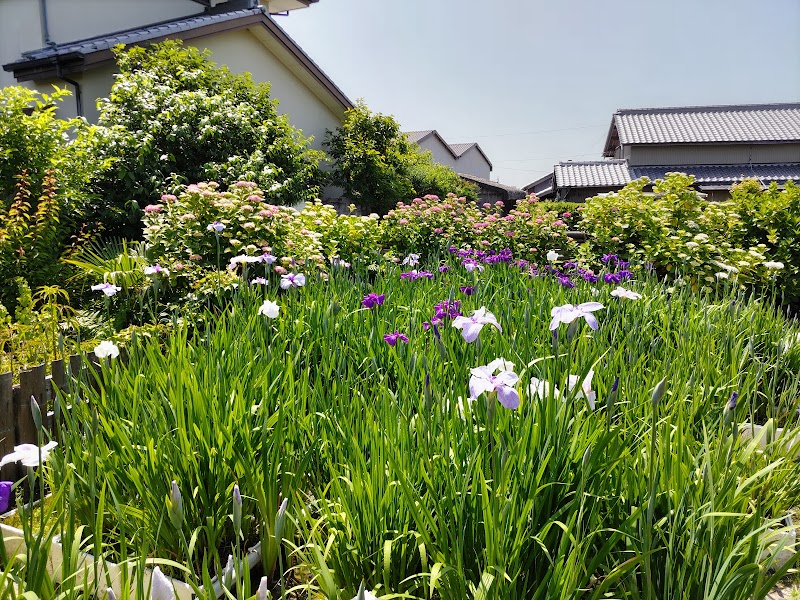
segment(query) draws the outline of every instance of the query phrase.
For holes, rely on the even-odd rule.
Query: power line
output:
[[[561,156],[552,156],[548,157],[538,157],[519,159],[507,159],[493,160],[493,164],[495,163],[512,162],[522,162],[542,160],[561,160]],[[570,156],[575,156],[579,157],[586,156],[595,155],[599,154],[595,151],[581,154],[575,154],[569,153]]]
[[[455,139],[487,138],[529,135],[568,131],[589,129],[603,127],[608,127],[607,123],[602,125],[593,125],[574,127],[545,130],[540,130],[524,132],[519,132],[500,134],[471,135],[463,136],[449,136]]]

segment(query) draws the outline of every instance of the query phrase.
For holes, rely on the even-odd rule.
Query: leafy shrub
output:
[[[43,193],[35,204],[31,199],[31,179],[24,171],[18,178],[16,195],[7,210],[0,211],[2,218],[0,222],[0,282],[4,282],[0,289],[0,302],[14,311],[17,294],[21,291],[18,284],[23,283],[27,286],[36,287],[52,283],[62,268],[58,261],[62,250],[65,233],[59,222],[62,210],[55,188],[55,182],[51,176],[45,176]]]
[[[208,60],[208,53],[190,47],[182,48],[179,41],[169,41],[146,48],[116,49],[120,72],[108,98],[100,101],[100,135],[103,141],[101,157],[113,162],[96,183],[104,202],[99,215],[113,233],[127,233],[129,237],[138,235],[140,208],[165,191],[165,182],[184,183],[213,180],[227,186],[243,178],[256,182],[269,193],[272,204],[291,204],[316,198],[319,176],[317,165],[322,153],[308,149],[309,140],[288,124],[288,117],[276,113],[276,101],[270,98],[270,85],[265,83],[255,84],[248,74],[234,74]]]
[[[19,290],[14,279],[21,276],[29,287],[36,288],[65,278],[66,270],[59,260],[78,236],[82,236],[96,228],[87,218],[90,197],[85,193],[86,184],[96,165],[92,158],[94,143],[93,130],[81,119],[60,120],[55,117],[56,104],[70,93],[57,88],[53,94],[43,94],[21,87],[0,88],[0,302],[13,312]]]
[[[56,88],[52,94],[44,94],[22,87],[0,88],[0,207],[7,209],[13,200],[17,183],[17,178],[24,170],[27,176],[30,195],[35,201],[44,193],[47,179],[56,179],[63,202],[69,205],[71,213],[79,212],[85,201],[81,192],[89,175],[96,168],[90,156],[93,140],[92,135],[93,129],[82,119],[61,120],[54,115],[58,104],[71,94],[68,90]]]
[[[731,190],[732,201],[738,216],[738,226],[733,235],[740,245],[757,243],[766,247],[765,253],[771,260],[784,263],[784,269],[780,270],[777,277],[777,286],[787,303],[797,304],[800,300],[800,219],[800,187],[792,182],[787,182],[783,191],[774,182],[765,190],[757,180],[750,179],[733,186]]]
[[[498,251],[509,248],[522,258],[542,260],[549,250],[565,252],[575,243],[566,235],[566,225],[556,212],[547,210],[534,198],[529,197],[518,201],[508,215],[503,216],[503,203],[477,205],[463,197],[449,196],[443,200],[433,195],[417,198],[407,204],[401,203],[384,218],[382,226],[389,249],[400,254],[414,252],[423,255],[444,251],[451,246]]]
[[[557,201],[539,200],[539,206],[542,210],[551,211],[558,213],[560,219],[564,221],[570,231],[576,230],[580,228],[581,218],[581,212],[584,205],[580,203]]]
[[[588,199],[583,209],[581,227],[591,236],[586,251],[592,255],[616,254],[627,259],[653,264],[656,269],[695,289],[711,290],[718,281],[733,281],[739,284],[766,284],[774,281],[775,270],[766,245],[753,236],[742,235],[742,221],[735,202],[708,202],[692,188],[694,176],[671,172],[665,179],[655,181],[652,195],[643,190],[650,182],[645,178],[630,183],[618,192]]]
[[[332,183],[343,188],[346,196],[365,212],[386,213],[399,202],[415,195],[434,194],[443,196],[449,193],[477,199],[477,189],[463,180],[450,168],[434,163],[430,153],[420,153],[419,148],[408,140],[393,117],[371,112],[361,100],[353,109],[348,110],[341,126],[334,132],[329,132],[325,144],[334,167],[330,177]]]
[[[339,216],[333,208],[317,202],[308,204],[303,211],[268,203],[264,192],[251,182],[238,182],[225,191],[220,191],[217,183],[203,183],[187,186],[177,195],[163,195],[162,203],[145,207],[144,236],[149,244],[152,258],[175,271],[204,270],[227,265],[234,256],[245,255],[255,256],[268,252],[280,259],[321,264],[334,257],[350,260],[375,252],[378,238],[378,220],[374,217]],[[209,230],[208,226],[216,221],[224,227],[217,233]]]

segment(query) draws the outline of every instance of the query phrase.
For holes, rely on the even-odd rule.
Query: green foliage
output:
[[[58,262],[64,247],[66,232],[61,225],[62,199],[57,193],[56,183],[51,175],[45,175],[41,196],[36,203],[31,201],[31,179],[24,170],[18,177],[16,194],[8,210],[0,209],[0,282],[5,282],[0,288],[0,302],[13,310],[17,291],[14,280],[23,281],[30,287],[36,287],[55,282],[64,269]]]
[[[434,195],[444,197],[451,193],[459,197],[464,197],[474,202],[478,202],[478,186],[464,180],[451,168],[434,162],[430,151],[420,151],[417,147],[417,152],[408,158],[408,176],[411,181],[416,196]]]
[[[58,181],[64,204],[69,204],[71,212],[81,207],[84,201],[79,192],[93,167],[88,155],[92,143],[92,130],[83,119],[62,120],[55,117],[57,105],[70,95],[69,91],[55,87],[53,94],[44,94],[22,87],[0,88],[0,208],[6,210],[13,200],[17,183],[17,177],[24,171],[29,179],[29,191],[32,198],[39,198],[46,190],[46,178],[54,178]]]
[[[307,204],[303,211],[268,203],[265,192],[249,182],[238,182],[223,193],[215,183],[201,183],[183,188],[177,196],[165,195],[160,204],[145,207],[144,232],[153,260],[185,275],[226,265],[235,257],[240,255],[257,256],[268,252],[285,262],[292,260],[301,265],[307,263],[325,265],[330,258],[337,257],[347,261],[370,256],[375,252],[379,224],[377,218],[338,215],[332,207],[316,202]],[[217,234],[207,228],[212,222],[220,222],[225,228]],[[256,264],[251,272],[263,275]]]
[[[400,257],[412,252],[425,256],[446,251],[451,246],[498,252],[510,248],[517,257],[544,262],[547,252],[551,250],[567,253],[576,245],[566,234],[566,225],[557,213],[530,197],[518,201],[513,209],[504,217],[504,206],[484,204],[480,207],[465,198],[451,195],[444,199],[429,195],[406,203],[400,203],[386,215],[382,222],[384,249]]]
[[[362,582],[379,597],[503,600],[585,598],[746,600],[763,598],[773,581],[775,529],[800,499],[800,466],[787,442],[797,435],[800,354],[785,344],[797,345],[798,325],[733,287],[714,304],[684,288],[668,296],[655,276],[627,283],[643,297],[632,302],[610,296],[611,287],[580,282],[571,290],[507,264],[488,265],[477,279],[454,258],[433,280],[403,281],[397,265],[368,282],[365,270],[333,271],[327,279],[310,274],[306,287],[281,291],[277,285],[229,287],[230,273],[222,280],[231,302],[220,316],[198,322],[187,313],[167,340],[133,338],[127,347],[128,364],[111,361],[66,399],[72,406],[49,467],[51,489],[75,488],[70,510],[79,524],[96,524],[95,539],[116,560],[120,547],[176,561],[196,584],[204,572],[217,573],[232,549],[261,541],[275,598],[282,575],[299,596],[351,600]],[[501,356],[514,363],[522,401],[517,411],[504,408],[491,393],[468,401],[471,369]],[[465,316],[484,305],[496,314],[503,331],[487,328],[469,345],[456,328],[442,323],[437,333],[423,330],[435,304],[457,298]],[[548,329],[552,307],[591,300],[603,303],[598,329],[562,326],[557,337]],[[783,435],[752,440],[736,433],[743,420],[758,420]],[[231,519],[234,482],[243,494],[244,539],[238,542]],[[183,521],[169,520],[166,500],[173,479],[183,494]],[[581,379],[594,368],[595,405],[569,385],[570,375]],[[369,312],[361,308],[362,295],[370,291],[387,294],[385,303]],[[277,510],[284,498],[288,503],[287,531],[277,536]],[[278,301],[280,314],[274,320],[257,312],[264,299]],[[397,330],[408,333],[410,343],[389,347],[382,336]],[[530,388],[534,377],[551,385],[545,394]],[[740,394],[736,408],[725,408],[734,390]],[[458,293],[465,284],[476,288],[470,297]],[[212,275],[201,286],[214,291]]]
[[[100,137],[102,141],[100,156],[112,163],[95,183],[104,203],[99,209],[99,219],[108,225],[110,232],[136,236],[142,207],[176,184],[212,180],[228,186],[242,179],[255,181],[267,191],[273,204],[292,204],[315,198],[318,193],[318,163],[322,153],[308,149],[309,140],[289,125],[287,116],[276,113],[277,102],[270,98],[270,85],[262,83],[256,85],[248,74],[233,74],[225,66],[217,66],[208,59],[209,54],[190,47],[184,48],[175,40],[144,48],[116,49],[119,72],[109,98],[100,101]]]
[[[345,193],[363,212],[385,214],[399,202],[416,195],[435,194],[443,197],[449,193],[466,196],[477,200],[477,191],[474,186],[465,182],[450,168],[434,163],[430,153],[420,153],[419,148],[408,140],[393,117],[371,112],[362,100],[352,109],[348,110],[341,126],[334,132],[329,132],[325,144],[334,166],[330,182],[343,188]]]
[[[67,272],[59,260],[77,238],[84,237],[96,227],[87,218],[90,199],[85,191],[88,180],[96,165],[92,157],[95,140],[92,129],[81,119],[60,120],[55,117],[56,106],[70,93],[57,88],[53,94],[42,94],[22,87],[8,87],[0,90],[0,302],[13,310],[17,292],[13,282],[16,277],[24,277],[29,286],[35,288],[55,282],[66,277]]]
[[[772,268],[773,255],[761,236],[752,234],[752,227],[759,227],[754,213],[750,213],[751,232],[746,234],[736,201],[716,202],[705,201],[693,188],[694,176],[671,172],[665,179],[654,182],[652,194],[643,191],[650,182],[645,178],[630,183],[618,192],[587,200],[583,209],[581,226],[591,236],[585,250],[590,255],[610,253],[641,262],[651,262],[657,270],[696,290],[712,290],[716,281],[729,280],[740,284],[774,285],[777,270]],[[793,191],[775,201],[765,215],[777,224],[782,208],[798,201],[790,196]],[[739,204],[752,203],[753,199],[742,191]],[[788,244],[783,246],[783,253],[789,252]],[[776,189],[772,195],[781,195]]]
[[[739,218],[738,227],[732,233],[733,237],[740,245],[753,244],[762,244],[766,247],[765,253],[770,260],[783,263],[784,267],[777,275],[777,287],[785,302],[797,305],[800,301],[800,186],[788,181],[782,191],[775,182],[764,190],[759,181],[751,179],[731,187],[732,201]]]

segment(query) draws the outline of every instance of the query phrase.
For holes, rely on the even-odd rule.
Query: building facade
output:
[[[249,72],[255,82],[271,82],[271,96],[279,101],[278,112],[288,115],[291,124],[313,138],[312,147],[320,149],[327,130],[333,130],[341,124],[345,111],[353,106],[351,101],[280,27],[272,15],[305,7],[318,0],[270,0],[259,3],[255,0],[1,0],[0,5],[0,85],[23,85],[48,93],[55,84],[73,92],[72,102],[66,101],[58,108],[60,117],[82,116],[95,123],[98,117],[96,101],[109,95],[116,70],[112,48],[118,44],[143,45],[170,39],[182,39],[186,44],[211,51],[211,59],[237,73]]]
[[[449,167],[458,173],[463,173],[484,179],[489,180],[492,168],[491,162],[477,143],[448,144],[436,130],[411,131],[405,134],[409,140],[416,144],[424,151],[430,151],[435,162]]]
[[[620,109],[613,116],[602,154],[605,160],[559,162],[550,173],[523,188],[541,197],[580,202],[599,193],[614,191],[633,180],[646,177],[652,181],[662,178],[669,172],[680,172],[694,175],[697,189],[711,199],[720,200],[729,198],[729,187],[745,178],[756,178],[766,185],[773,181],[781,185],[789,181],[800,182],[800,103],[665,108],[657,109]]]

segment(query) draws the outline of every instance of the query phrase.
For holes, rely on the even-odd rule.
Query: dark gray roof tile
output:
[[[800,141],[800,103],[745,105],[642,109],[620,109],[614,114],[613,123],[618,131],[621,144],[731,143]]]
[[[220,23],[249,16],[264,14],[264,8],[260,6],[252,9],[245,9],[210,15],[199,15],[124,31],[117,32],[82,40],[60,44],[24,53],[24,58],[16,62],[23,63],[72,53],[85,54],[100,50],[109,49],[119,44],[132,44],[142,42],[170,34],[188,31],[215,23]]]
[[[606,160],[599,161],[561,162],[555,166],[556,187],[608,187],[623,186],[631,181],[626,160]]]

